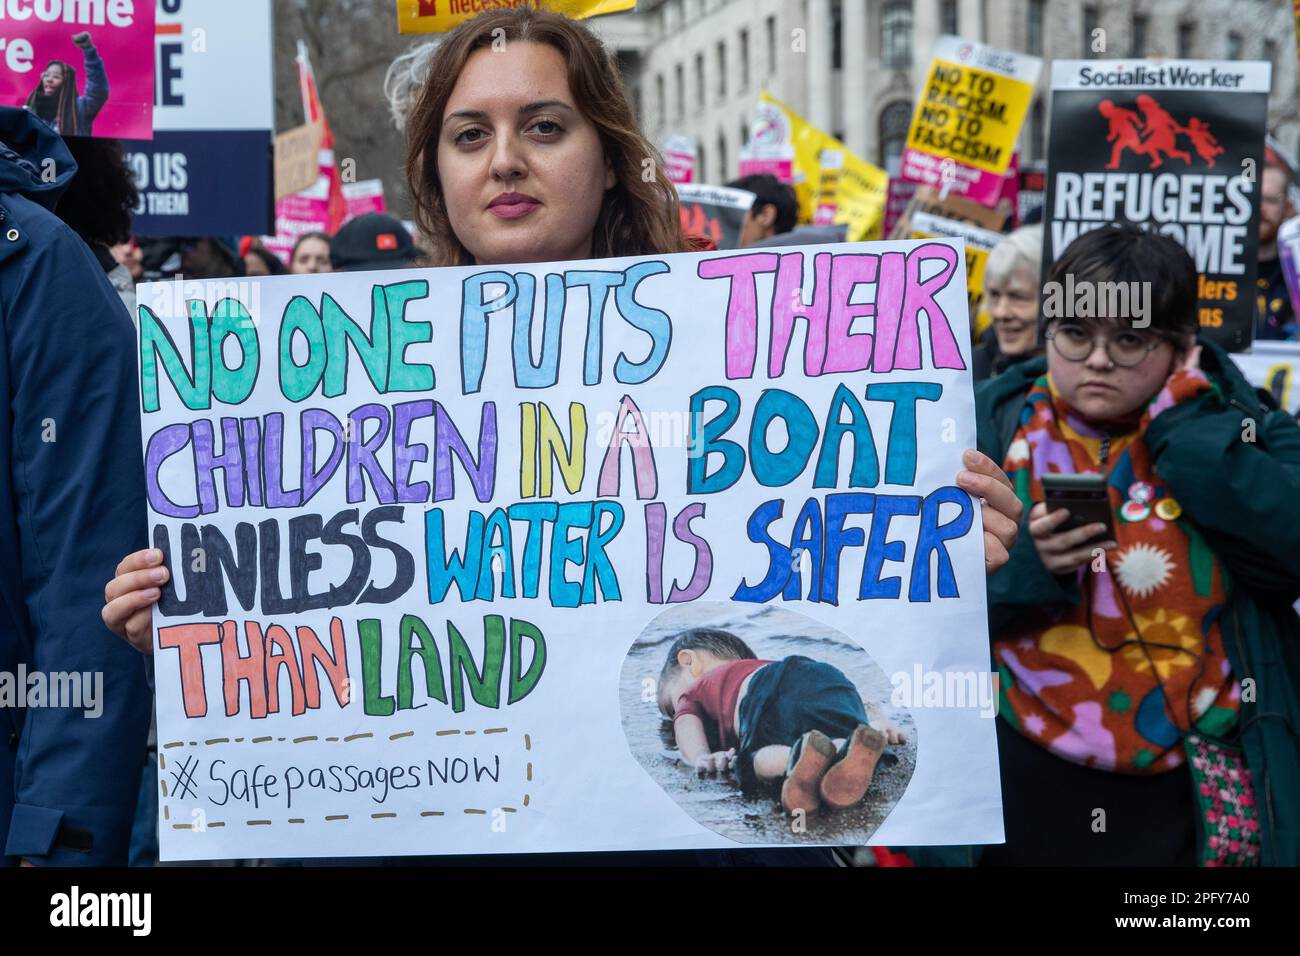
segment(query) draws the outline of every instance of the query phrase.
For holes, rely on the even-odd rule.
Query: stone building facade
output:
[[[765,89],[874,164],[890,167],[900,153],[935,38],[944,32],[1041,56],[1046,62],[1019,144],[1025,161],[1045,159],[1051,59],[1156,56],[1208,59],[1270,59],[1275,66],[1269,125],[1286,149],[1299,152],[1300,116],[1296,100],[1297,60],[1291,4],[1285,0],[891,0],[640,0],[636,13],[599,18],[591,22],[617,52],[645,131],[659,144],[669,134],[692,135],[700,145],[701,180],[718,183],[737,176],[739,150],[747,138],[749,117],[760,91]]]

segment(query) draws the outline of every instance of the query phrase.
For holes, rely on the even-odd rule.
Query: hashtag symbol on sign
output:
[[[191,755],[182,760],[179,766],[179,770],[170,771],[174,781],[173,795],[178,798],[193,796],[194,792],[192,786],[194,773],[198,767],[198,757]]]

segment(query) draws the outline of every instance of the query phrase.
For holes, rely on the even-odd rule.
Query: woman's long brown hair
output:
[[[598,38],[585,27],[557,13],[524,7],[482,14],[447,33],[430,62],[427,81],[409,117],[406,171],[416,222],[433,245],[432,265],[472,265],[473,257],[453,231],[446,210],[437,163],[437,142],[448,100],[469,57],[478,49],[489,48],[499,36],[506,42],[532,42],[550,45],[563,56],[576,106],[595,126],[617,182],[607,191],[593,231],[593,258],[686,252],[701,248],[682,233],[677,192],[664,174],[661,156],[638,129],[617,65]],[[643,179],[644,160],[652,161],[651,176]]]

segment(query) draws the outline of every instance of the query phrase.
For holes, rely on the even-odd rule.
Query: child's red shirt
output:
[[[687,713],[697,716],[704,724],[711,748],[717,752],[740,746],[735,724],[735,714],[741,688],[747,677],[770,661],[766,660],[741,659],[718,666],[697,680],[681,698],[673,717],[674,722]]]

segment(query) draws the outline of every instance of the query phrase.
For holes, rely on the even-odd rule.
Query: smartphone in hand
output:
[[[1048,473],[1041,476],[1047,510],[1049,514],[1065,508],[1070,512],[1070,518],[1057,531],[1066,531],[1090,524],[1101,523],[1106,525],[1106,529],[1098,538],[1104,537],[1115,540],[1114,517],[1109,498],[1107,478],[1101,474],[1056,474]]]

